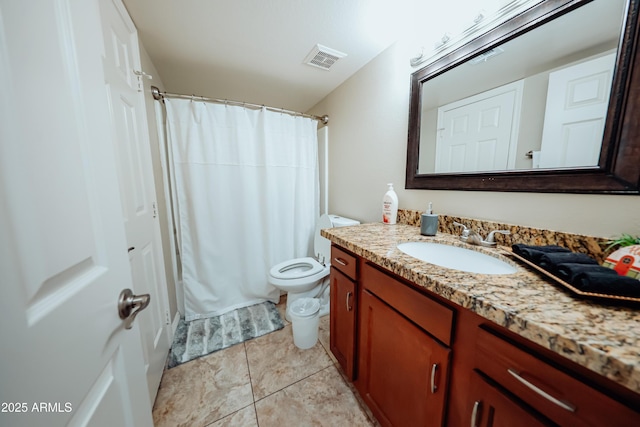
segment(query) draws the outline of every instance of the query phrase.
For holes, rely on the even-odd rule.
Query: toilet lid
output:
[[[333,228],[333,224],[328,214],[323,214],[318,221],[316,225],[315,233],[314,238],[314,255],[316,256],[320,254],[323,258],[320,260],[330,260],[331,254],[331,241],[325,238],[320,235],[320,230],[327,228]]]

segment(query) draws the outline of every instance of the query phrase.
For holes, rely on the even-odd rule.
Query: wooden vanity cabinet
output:
[[[448,340],[451,334],[452,311],[369,265],[365,264],[360,273],[358,358],[358,376],[355,384],[361,396],[378,420],[384,426],[442,426],[444,421],[451,349],[429,333],[429,317],[434,323],[434,332]],[[434,317],[432,308],[445,314],[445,320]],[[407,316],[407,312],[418,316]]]
[[[640,426],[640,395],[433,293],[419,288],[403,279],[337,246],[333,246],[331,276],[331,350],[371,411],[383,426],[483,426],[596,426],[617,427]]]
[[[346,375],[352,382],[355,378],[355,349],[356,327],[357,291],[356,273],[357,269],[357,259],[352,255],[334,246],[332,250],[332,265],[330,275],[330,349],[343,369]]]

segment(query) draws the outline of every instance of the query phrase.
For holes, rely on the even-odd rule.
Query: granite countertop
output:
[[[456,236],[440,233],[432,237],[420,235],[419,227],[401,224],[391,225],[374,223],[355,226],[325,229],[320,233],[336,244],[380,266],[540,345],[640,394],[640,309],[602,304],[580,299],[521,264],[507,250],[478,247],[461,242]],[[398,250],[397,244],[409,241],[430,241],[455,245],[494,255],[518,267],[518,272],[508,275],[490,275],[470,273],[444,268],[418,260]]]

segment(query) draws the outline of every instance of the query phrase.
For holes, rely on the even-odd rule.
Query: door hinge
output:
[[[155,201],[153,203],[152,201],[153,217],[154,218],[158,217],[157,216],[157,205]]]
[[[171,325],[171,322],[170,313],[168,309],[166,309],[165,312],[165,317],[166,325]]]

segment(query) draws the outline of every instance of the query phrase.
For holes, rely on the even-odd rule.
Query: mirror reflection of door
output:
[[[594,166],[598,163],[608,105],[616,54],[612,53],[550,73],[540,156],[540,168],[546,168]]]
[[[591,138],[597,146],[597,153],[587,160],[585,156],[570,162],[554,162],[550,151],[547,157],[550,163],[539,165],[549,79],[549,75],[566,67],[617,51],[626,7],[626,0],[596,0],[586,3],[576,9],[491,49],[501,48],[501,54],[487,57],[482,54],[461,62],[444,72],[439,71],[446,67],[446,61],[430,64],[424,68],[426,74],[418,84],[420,96],[415,99],[419,114],[416,121],[418,150],[415,154],[418,158],[417,175],[426,175],[446,170],[447,166],[437,165],[436,158],[437,134],[437,111],[439,107],[497,88],[514,81],[524,81],[518,133],[512,135],[517,139],[515,150],[511,150],[508,156],[514,155],[514,164],[508,163],[506,169],[502,163],[494,169],[483,168],[476,171],[530,170],[537,167],[548,169],[597,166],[602,145],[602,134],[583,124],[583,128],[574,127],[570,136],[573,141],[599,133],[601,139]],[[576,87],[584,101],[589,89],[587,84],[581,84]],[[564,90],[551,89],[551,95],[558,94]],[[612,85],[610,80],[607,86],[607,97]],[[583,154],[587,152],[583,146],[577,151]],[[577,136],[579,128],[584,136]],[[474,62],[478,57],[483,60]]]
[[[488,171],[513,168],[516,140],[513,136],[518,134],[523,82],[520,81],[494,89],[442,106],[438,110],[435,173]]]

